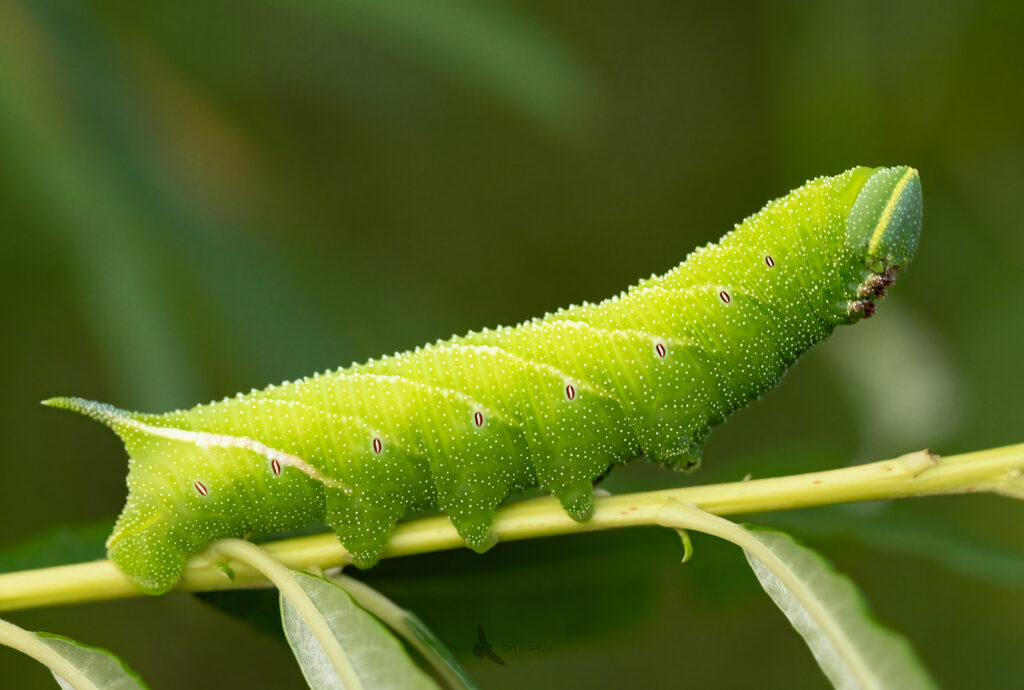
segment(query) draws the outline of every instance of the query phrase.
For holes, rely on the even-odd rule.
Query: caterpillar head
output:
[[[847,238],[858,263],[862,261],[863,279],[857,289],[856,299],[849,302],[849,315],[854,318],[869,317],[875,312],[875,300],[885,296],[887,288],[894,283],[897,272],[909,262],[917,248],[922,222],[922,191],[917,170],[906,165],[875,169],[859,169],[866,178],[858,190],[847,219]]]
[[[905,266],[911,259],[917,247],[922,223],[922,190],[917,170],[907,166],[877,168],[861,186],[848,216],[847,229],[849,240],[856,252],[864,258],[866,266],[874,273],[883,275]]]

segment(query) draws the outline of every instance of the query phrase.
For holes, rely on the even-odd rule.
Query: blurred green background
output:
[[[639,462],[615,472],[604,486],[615,492],[836,467],[928,447],[947,454],[1022,441],[1024,326],[1024,61],[1022,4],[965,2],[555,3],[485,0],[265,0],[157,3],[0,0],[0,287],[4,308],[0,364],[3,497],[0,550],[50,528],[109,519],[123,504],[125,455],[116,438],[98,425],[42,408],[39,399],[72,393],[150,412],[183,406],[412,346],[471,328],[517,321],[572,302],[608,297],[643,276],[664,271],[762,205],[809,178],[859,165],[911,164],[921,170],[926,220],[919,255],[872,320],[841,332],[803,359],[780,387],[712,433],[699,473],[678,476]],[[423,617],[485,687],[825,687],[824,676],[731,547],[695,536],[696,559],[681,567],[679,539],[667,530],[646,529],[503,545],[480,557],[467,551],[400,559],[358,575]],[[967,496],[830,508],[753,518],[787,529],[821,551],[859,584],[881,621],[908,635],[926,664],[947,688],[1018,685],[1024,623],[1023,506],[996,497]],[[9,613],[10,621],[113,649],[157,688],[304,687],[284,644],[187,595]],[[53,687],[41,666],[0,649],[0,685],[15,688]],[[478,623],[508,663],[503,667],[471,655]]]

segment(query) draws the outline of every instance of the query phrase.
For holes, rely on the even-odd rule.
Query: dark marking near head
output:
[[[887,293],[887,288],[895,283],[895,277],[898,270],[897,266],[888,266],[883,273],[874,273],[861,285],[858,294],[860,298],[873,297],[884,297]]]
[[[766,265],[770,268],[774,267],[775,263],[773,259],[770,255],[766,255],[765,257],[765,261]]]
[[[576,396],[576,392],[575,388],[572,384],[566,385],[565,391],[568,399],[573,400]]]
[[[281,464],[276,458],[271,460],[271,468],[274,475],[281,475]]]
[[[373,449],[375,453],[380,454],[382,451],[382,442],[380,438],[374,438],[372,444]]]
[[[482,412],[476,411],[473,416],[474,422],[477,427],[482,427],[484,422],[484,418]]]
[[[724,290],[719,292],[719,296],[722,301],[727,304],[730,303],[731,299],[729,293]]]
[[[655,350],[659,357],[664,358],[666,357],[667,351],[665,345],[660,342],[656,344]]]
[[[202,496],[208,496],[208,490],[206,486],[202,483],[198,481],[194,482],[194,486],[198,493]]]
[[[860,299],[849,303],[849,313],[852,315],[861,314],[863,318],[869,318],[874,315],[876,308],[874,302],[869,299]]]

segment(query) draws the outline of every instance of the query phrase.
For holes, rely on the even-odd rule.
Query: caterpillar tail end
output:
[[[82,398],[70,396],[57,396],[40,401],[42,405],[59,409],[63,409],[88,414],[86,411],[94,402]]]
[[[130,413],[126,411],[108,404],[72,396],[59,396],[40,401],[43,406],[72,411],[100,422],[118,432],[119,423],[130,417]]]
[[[160,594],[166,592],[176,584],[185,565],[187,553],[173,546],[174,535],[171,522],[159,519],[165,513],[157,509],[141,496],[132,490],[131,469],[129,475],[129,492],[126,504],[106,544],[108,558],[131,580],[148,594]],[[131,438],[131,423],[135,414],[108,404],[71,396],[61,396],[43,400],[42,404],[48,407],[72,411],[102,423],[120,436],[127,446]],[[135,436],[142,436],[137,430]]]

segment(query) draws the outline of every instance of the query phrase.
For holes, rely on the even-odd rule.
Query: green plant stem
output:
[[[658,525],[660,510],[670,502],[690,504],[715,515],[733,515],[877,499],[957,493],[988,492],[1024,499],[1024,443],[940,458],[923,451],[888,460],[846,468],[797,475],[597,498],[593,519],[582,524],[571,520],[552,497],[529,500],[503,507],[495,514],[494,533],[500,541],[507,541],[643,525]],[[0,575],[0,611],[135,596],[144,594],[107,560]],[[444,515],[405,522],[396,527],[383,557],[395,557],[456,548],[465,544]],[[348,564],[348,555],[331,533],[263,544],[268,553],[292,569],[324,570]],[[204,591],[266,586],[266,579],[250,566],[231,563],[236,578],[230,580],[207,552],[192,558],[177,589],[181,591]]]
[[[302,618],[330,661],[345,690],[361,690],[364,686],[334,634],[310,597],[285,566],[259,546],[241,539],[226,539],[213,543],[207,551],[213,557],[221,556],[239,563],[243,563],[259,572],[270,581],[291,604]]]

